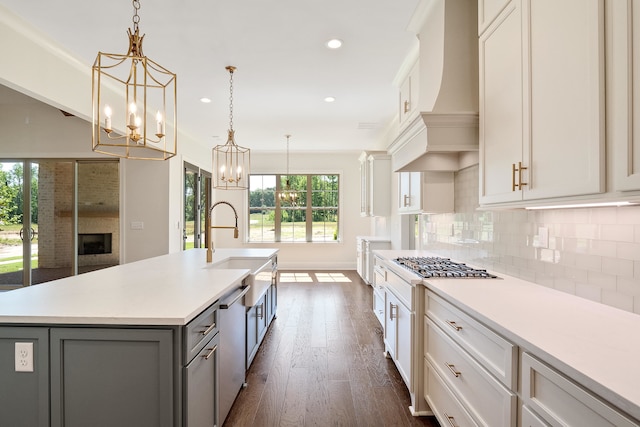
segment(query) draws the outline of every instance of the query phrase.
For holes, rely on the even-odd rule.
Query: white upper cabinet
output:
[[[478,31],[479,35],[481,35],[506,6],[509,2],[509,0],[478,0]]]
[[[454,173],[450,171],[424,171],[422,172],[399,172],[398,213],[403,214],[434,213],[449,213],[454,211]]]
[[[480,73],[480,203],[484,205],[507,204],[516,206],[529,205],[548,199],[598,194],[605,191],[604,78],[604,0],[513,0],[480,36],[479,51]]]
[[[391,156],[383,152],[363,152],[360,157],[361,199],[360,208],[361,216],[386,216],[390,215],[391,207]]]
[[[619,191],[640,190],[640,8],[636,1],[628,0],[607,2],[607,12],[606,10],[608,33],[607,52],[607,125],[607,137],[613,146],[613,178],[614,182],[613,189]]]
[[[411,69],[409,73],[400,85],[399,96],[399,113],[398,111],[399,121],[401,126],[411,118],[414,117],[418,110],[419,76],[419,64],[416,62]]]

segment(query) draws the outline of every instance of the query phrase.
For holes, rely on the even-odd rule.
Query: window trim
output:
[[[275,218],[274,223],[274,239],[269,241],[263,240],[257,241],[251,240],[250,224],[251,218],[251,209],[257,208],[251,206],[251,189],[248,190],[246,199],[247,203],[247,242],[258,244],[264,243],[305,244],[331,243],[330,244],[342,243],[342,221],[341,216],[342,206],[342,173],[338,171],[324,172],[288,173],[256,172],[255,171],[250,174],[249,180],[251,176],[273,176],[275,179],[275,194],[277,195],[282,189],[282,177],[291,176],[307,176],[306,201],[304,208],[308,217],[313,218],[314,207],[312,204],[313,196],[312,185],[313,181],[312,176],[337,176],[337,193],[336,220],[337,234],[336,239],[313,241],[313,221],[305,221],[305,241],[286,240],[286,241],[281,240],[282,234],[282,211],[284,210],[276,195],[275,205],[273,208]],[[315,210],[327,208],[315,206]],[[296,210],[304,210],[300,208]]]

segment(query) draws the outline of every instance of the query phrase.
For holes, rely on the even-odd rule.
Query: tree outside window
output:
[[[251,175],[249,194],[249,242],[334,242],[339,240],[339,175],[283,175]],[[289,184],[288,189],[296,195],[294,201],[279,196],[286,189],[287,180]]]

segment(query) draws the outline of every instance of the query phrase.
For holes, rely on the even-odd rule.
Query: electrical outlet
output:
[[[33,342],[15,342],[15,372],[34,372],[33,357]]]

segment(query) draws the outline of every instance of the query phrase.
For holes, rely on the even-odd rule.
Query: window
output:
[[[249,193],[249,242],[329,242],[338,241],[339,217],[339,175],[285,175],[273,174],[271,175],[251,175]],[[287,187],[288,182],[290,191],[296,194],[295,201],[288,201],[279,196]]]

